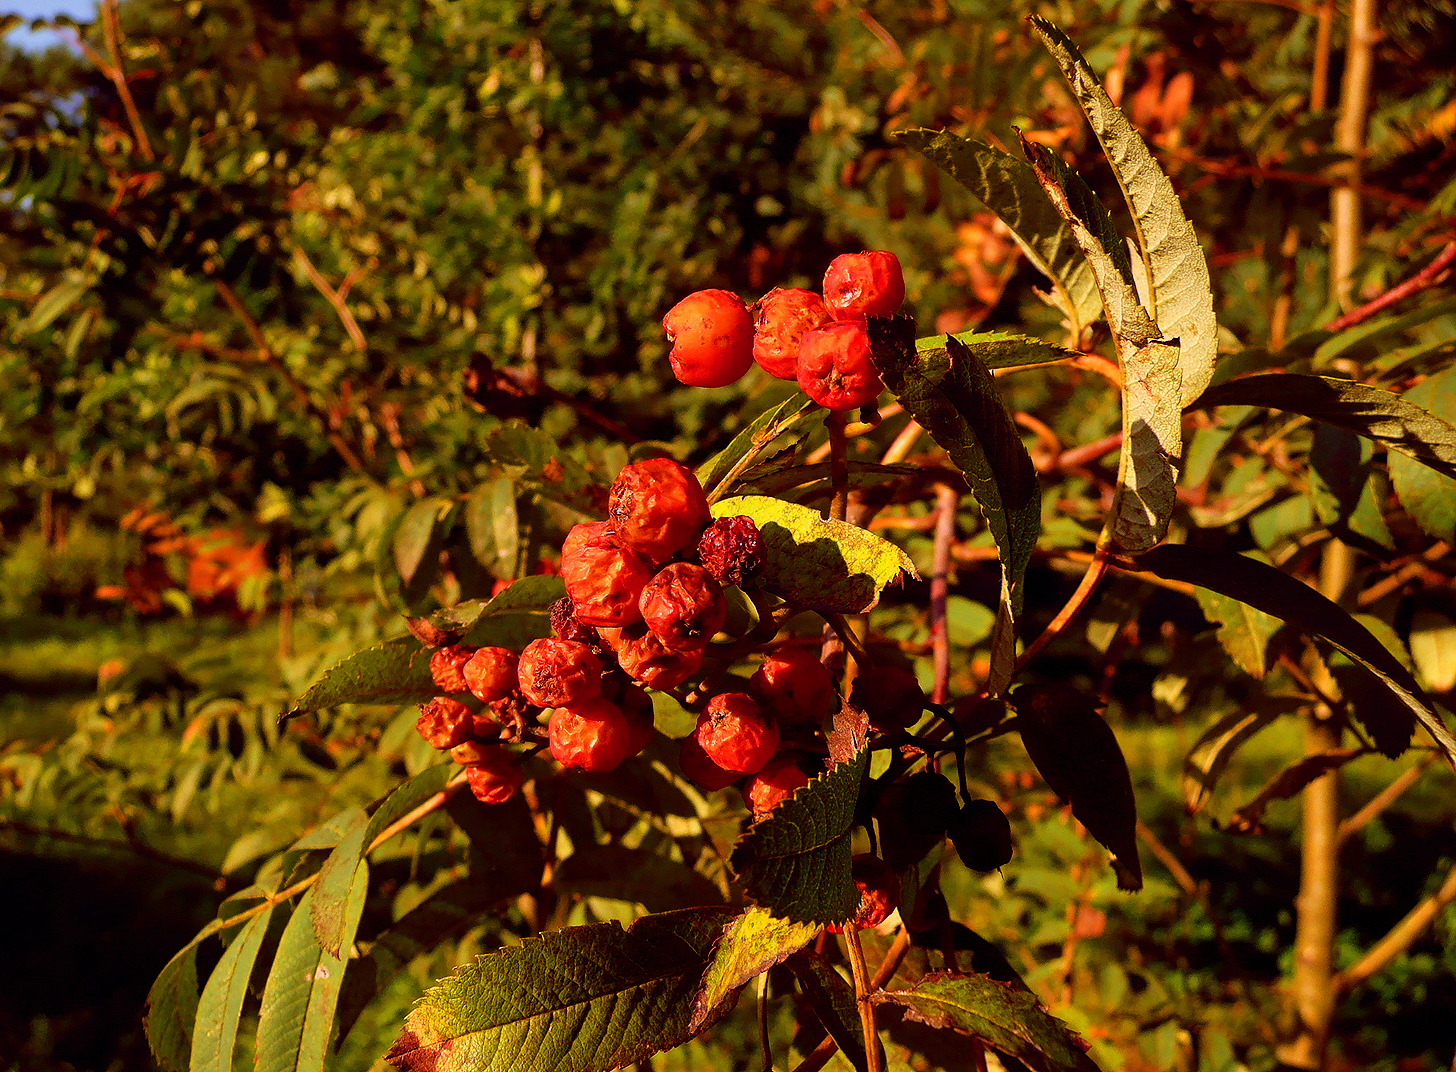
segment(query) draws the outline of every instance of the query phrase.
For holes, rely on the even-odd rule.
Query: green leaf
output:
[[[776,915],[797,922],[831,923],[847,920],[858,907],[858,896],[852,879],[850,834],[863,778],[869,763],[869,748],[863,742],[853,757],[815,778],[741,835],[729,861],[743,884],[747,896]]]
[[[641,849],[630,849],[618,844],[582,846],[558,865],[553,880],[561,890],[586,896],[597,896],[644,904],[649,912],[722,903],[723,896],[714,884],[687,864]]]
[[[818,609],[858,614],[876,606],[884,586],[897,581],[906,572],[918,577],[912,562],[902,549],[864,528],[824,518],[817,510],[765,496],[741,496],[716,502],[711,509],[714,517],[746,515],[755,521],[765,544],[765,561],[760,577],[761,583],[790,601]]]
[[[774,916],[764,908],[750,907],[728,924],[716,944],[700,990],[695,998],[693,1015],[689,1025],[690,1032],[696,1033],[709,1018],[719,1014],[725,1002],[750,980],[782,962],[815,939],[823,928],[816,924],[794,922]]]
[[[345,926],[341,939],[342,959],[331,956],[317,944],[311,919],[311,905],[317,886],[308,890],[298,904],[283,933],[262,997],[255,1052],[255,1072],[320,1072],[328,1050],[336,1006],[355,933],[368,891],[368,864],[360,860],[351,879],[344,909]]]
[[[946,350],[916,351],[913,340],[913,322],[907,317],[871,318],[868,324],[873,358],[887,386],[965,474],[999,549],[1002,575],[1001,611],[997,618],[1002,637],[1009,637],[1022,603],[1025,573],[1040,534],[1041,500],[1034,466],[988,368],[975,350],[948,336]],[[1010,668],[995,658],[988,688],[995,694],[1003,688]]]
[[[19,327],[20,334],[31,334],[42,330],[47,327],[90,290],[90,284],[82,280],[65,280],[40,297],[26,319]]]
[[[1089,121],[1118,180],[1134,222],[1150,292],[1143,297],[1162,338],[1178,342],[1177,370],[1181,375],[1181,406],[1198,399],[1211,380],[1217,358],[1217,325],[1213,305],[1211,280],[1207,262],[1171,183],[1153,159],[1141,137],[1109,97],[1074,44],[1054,24],[1033,15],[1030,22],[1057,63]]]
[[[1427,534],[1448,543],[1456,542],[1456,485],[1451,468],[1453,439],[1441,439],[1441,448],[1448,465],[1437,474],[1426,456],[1419,458],[1425,467],[1399,455],[1389,456],[1389,471],[1396,493],[1405,509]],[[1456,365],[1424,381],[1405,393],[1403,401],[1428,410],[1434,420],[1456,423]],[[1423,440],[1434,441],[1440,432],[1427,422],[1421,425]],[[1451,424],[1446,423],[1446,432],[1452,432]]]
[[[411,638],[384,643],[347,657],[325,672],[321,678],[304,693],[287,717],[293,717],[346,703],[395,704],[426,702],[440,692],[433,680],[429,665],[432,652]]]
[[[1456,429],[1448,418],[1456,418],[1456,369],[1425,381],[1402,396],[1362,383],[1329,377],[1284,373],[1249,376],[1210,388],[1197,402],[1200,408],[1228,405],[1248,405],[1296,413],[1364,436],[1447,477],[1456,477]],[[1392,477],[1400,464],[1419,474],[1417,465],[1391,457]],[[1451,401],[1443,406],[1445,385],[1451,386]]]
[[[639,1061],[688,1040],[694,998],[718,935],[735,913],[727,908],[695,908],[638,918],[626,931],[613,922],[552,932],[480,957],[431,989],[414,1006],[386,1059],[398,1068],[425,1072],[491,1072],[521,1069],[550,1069],[556,1072],[604,1072]]]
[[[1124,376],[1122,416],[1123,443],[1114,503],[1103,534],[1115,547],[1132,554],[1145,550],[1161,541],[1176,503],[1173,462],[1182,455],[1180,358],[1178,348],[1166,342],[1131,286],[1125,253],[1114,234],[1109,235],[1110,221],[1093,192],[1056,154],[1023,138],[1023,147],[1050,200],[1067,221],[1098,282]]]
[[[452,500],[441,498],[420,500],[408,509],[395,532],[392,545],[395,566],[402,580],[408,585],[429,556],[431,549],[437,551],[448,535],[447,520],[451,518],[456,505]]]
[[[363,808],[348,809],[347,825],[341,839],[322,866],[310,900],[310,913],[316,941],[328,956],[341,959],[340,948],[346,934],[352,931],[347,916],[347,906],[352,890],[354,875],[361,865],[361,858],[368,843],[366,839],[369,823]]]
[[[1213,589],[1279,617],[1308,634],[1323,638],[1376,677],[1399,702],[1382,708],[1360,707],[1356,710],[1383,753],[1393,758],[1408,746],[1414,719],[1426,727],[1451,764],[1456,768],[1456,739],[1427,701],[1408,669],[1365,627],[1337,605],[1307,585],[1269,565],[1232,552],[1196,549],[1181,545],[1164,545],[1138,558],[1139,564],[1157,575]]]
[[[269,905],[265,910],[251,918],[224,951],[202,993],[193,1030],[189,1070],[193,1072],[231,1072],[236,1034],[249,980],[271,917],[273,906]]]
[[[1264,811],[1276,800],[1288,799],[1296,795],[1312,782],[1326,773],[1368,753],[1364,748],[1334,749],[1304,756],[1283,768],[1248,802],[1235,811],[1225,824],[1225,829],[1238,833],[1258,832]]]
[[[1206,618],[1218,624],[1217,637],[1221,645],[1239,667],[1255,678],[1262,680],[1267,670],[1269,641],[1283,624],[1281,620],[1219,592],[1195,586],[1194,595]]]
[[[1017,713],[1016,724],[1028,754],[1045,781],[1057,795],[1071,803],[1073,814],[1094,838],[1113,853],[1112,863],[1121,890],[1139,890],[1142,886],[1142,874],[1136,839],[1136,806],[1126,760],[1112,730],[1098,712],[1096,699],[1068,686],[1022,684],[1013,690],[1009,697]]]
[[[765,411],[732,439],[727,447],[698,467],[696,475],[712,504],[733,488],[727,479],[736,472],[740,473],[764,447],[795,424],[802,416],[814,407],[814,403],[800,391],[777,406]]]
[[[1309,459],[1309,498],[1319,521],[1346,540],[1370,549],[1394,551],[1394,542],[1384,519],[1371,460],[1374,448],[1371,442],[1353,433],[1331,425],[1321,424],[1316,427]]]
[[[904,1006],[908,1017],[938,1029],[950,1029],[974,1037],[992,1049],[1017,1059],[1035,1072],[1099,1072],[1087,1055],[1087,1044],[1059,1020],[1049,1014],[1035,996],[984,976],[937,972],[926,975],[909,989],[874,994],[874,1001]]]
[[[444,790],[450,781],[461,769],[457,764],[448,761],[428,768],[398,786],[373,806],[362,840],[362,845],[365,851],[386,828],[438,793]]]
[[[1436,692],[1444,693],[1456,688],[1456,622],[1444,614],[1428,609],[1420,609],[1413,614],[1410,624],[1409,644],[1411,657],[1428,687]]]
[[[503,477],[480,485],[468,496],[465,508],[465,521],[470,547],[474,558],[497,578],[512,579],[520,572],[520,537],[515,484],[511,479]]]
[[[993,370],[1050,363],[1077,356],[1078,352],[1028,336],[999,332],[980,332],[970,330],[956,333],[950,336],[963,345],[972,349],[988,368]],[[947,347],[946,336],[938,335],[916,339],[916,350],[920,352],[943,350]],[[1085,263],[1078,259],[1085,271]]]
[[[551,604],[565,595],[564,582],[555,575],[533,575],[515,580],[499,594],[488,600],[469,600],[434,612],[427,617],[408,620],[409,629],[430,648],[463,642],[482,646],[500,642],[494,637],[523,628],[549,627],[549,609]],[[542,618],[546,624],[529,622],[530,617]]]
[[[1183,763],[1182,789],[1186,810],[1194,815],[1205,807],[1218,781],[1234,754],[1241,745],[1280,716],[1298,710],[1300,703],[1296,698],[1267,697],[1255,702],[1251,709],[1241,707],[1219,718],[1202,733]]]
[[[805,498],[802,489],[815,484],[821,485],[820,490],[827,494],[832,473],[831,462],[808,465],[797,465],[777,470],[760,477],[750,470],[743,474],[740,488],[746,492],[755,494],[780,495],[792,491],[794,498]],[[863,488],[907,476],[919,476],[925,471],[920,467],[908,465],[884,465],[862,462],[847,462],[847,485],[851,488]]]
[[[799,983],[800,992],[828,1034],[835,1040],[841,1051],[859,1072],[868,1068],[863,1028],[853,987],[839,972],[822,957],[807,952],[791,959],[790,964]]]
[[[169,960],[152,984],[147,995],[144,1027],[150,1048],[159,1065],[167,1072],[187,1072],[190,1062],[192,1033],[198,1007],[197,948],[202,938],[222,927],[220,921],[213,921],[212,928],[195,938]]]
[[[1031,263],[1051,281],[1055,289],[1055,304],[1069,320],[1069,333],[1074,339],[1099,316],[1101,304],[1093,278],[1062,220],[1047,201],[1033,173],[1025,163],[986,144],[944,132],[914,129],[897,132],[892,136],[923,155],[968,190],[1004,222]]]

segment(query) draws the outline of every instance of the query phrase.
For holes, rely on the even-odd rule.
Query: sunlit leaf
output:
[[[248,921],[230,943],[215,967],[201,995],[192,1036],[190,1072],[231,1072],[236,1035],[250,976],[268,928],[273,906],[269,906]]]
[[[427,701],[438,694],[429,667],[431,652],[411,638],[385,643],[348,656],[325,672],[321,678],[305,692],[288,716],[292,717],[346,703],[401,704]]]
[[[1217,637],[1224,649],[1241,669],[1258,679],[1262,679],[1267,671],[1269,641],[1283,624],[1281,620],[1221,593],[1195,586],[1194,594],[1205,617],[1218,624]]]
[[[819,924],[794,922],[772,915],[766,908],[750,907],[726,925],[713,951],[712,959],[704,975],[701,989],[695,999],[693,1016],[688,1028],[695,1033],[737,991],[752,979],[780,963],[815,939],[822,929]]]

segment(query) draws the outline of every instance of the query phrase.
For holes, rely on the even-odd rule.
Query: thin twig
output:
[[[1347,178],[1309,173],[1293,172],[1225,161],[1205,159],[1185,151],[1165,146],[1153,146],[1154,150],[1162,152],[1216,176],[1242,176],[1338,189],[1348,189],[1363,197],[1384,201],[1405,208],[1419,211],[1425,208],[1425,203],[1407,195],[1365,185]]]
[[[959,494],[953,487],[939,483],[936,487],[937,501],[937,521],[934,540],[933,573],[930,585],[929,633],[932,646],[934,670],[932,702],[944,705],[948,696],[950,657],[947,622],[948,591],[951,553],[955,535],[955,517],[959,502]]]
[[[1142,820],[1138,819],[1136,823],[1136,832],[1182,890],[1189,896],[1197,897],[1199,887],[1197,882],[1178,859]]]
[[[300,246],[294,245],[293,250],[293,257],[310,282],[332,307],[357,350],[363,353],[367,348],[364,336],[355,318],[349,309],[340,292],[331,287],[314,265]]]
[[[901,463],[909,456],[924,431],[923,427],[912,418],[905,428],[900,432],[886,451],[881,460],[881,464],[888,465]]]
[[[128,837],[125,841],[91,836],[37,826],[7,818],[0,818],[0,833],[8,830],[31,836],[85,845],[104,851],[123,851],[210,879],[217,883],[226,883],[229,877],[204,864],[167,854],[146,844],[127,823],[122,826]]]
[[[829,437],[832,496],[830,515],[833,520],[844,521],[847,515],[848,496],[847,441],[845,434],[846,419],[842,413],[832,412],[824,418]]]
[[[861,941],[858,929],[851,925],[844,933],[849,954],[856,997],[864,1039],[868,1072],[883,1072],[871,989]]]
[[[902,925],[884,956],[871,981],[871,990],[881,990],[890,980],[899,968],[910,946],[910,937],[908,926]]]
[[[1452,866],[1438,891],[1423,900],[1353,965],[1335,974],[1330,984],[1335,994],[1344,994],[1377,973],[1408,948],[1415,940],[1435,919],[1444,908],[1456,900],[1456,866]]]
[[[769,971],[762,971],[760,977],[757,998],[757,1017],[762,1063],[762,1072],[772,1072],[773,1065],[769,1034],[768,1003]]]
[[[1452,239],[1434,260],[1414,276],[1364,304],[1326,324],[1322,330],[1338,332],[1369,319],[1386,308],[1418,292],[1440,284],[1456,262],[1456,239]]]
[[[1438,758],[1437,753],[1431,753],[1423,758],[1419,763],[1405,771],[1356,812],[1342,821],[1337,829],[1337,838],[1341,844],[1371,822],[1384,810],[1397,800]]]
[[[127,81],[120,51],[120,30],[116,0],[101,0],[103,32],[111,62],[109,68],[103,68],[103,72],[116,88],[120,96],[139,151],[144,160],[151,162],[154,156]]]
[[[1052,621],[1034,641],[1028,646],[1017,660],[1012,671],[1013,678],[1038,656],[1045,647],[1063,631],[1075,616],[1090,600],[1098,584],[1109,568],[1110,554],[1100,547],[1093,557],[1077,588]]]

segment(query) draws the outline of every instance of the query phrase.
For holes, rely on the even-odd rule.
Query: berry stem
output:
[[[762,1065],[762,1072],[773,1072],[773,1065],[769,1034],[768,1005],[769,971],[765,970],[760,974],[757,998],[757,1016]]]
[[[846,521],[848,505],[848,485],[846,417],[843,413],[831,412],[826,415],[825,424],[829,434],[829,453],[832,494],[830,515],[833,520]]]
[[[946,619],[951,551],[955,536],[955,516],[959,501],[959,493],[947,484],[936,484],[937,506],[934,542],[933,572],[930,588],[930,636],[933,650],[934,678],[931,698],[934,703],[944,704],[948,696],[950,657],[947,623]]]
[[[1013,679],[1040,654],[1043,649],[1065,629],[1076,615],[1090,600],[1102,578],[1109,568],[1111,552],[1099,546],[1078,587],[1052,621],[1015,662],[1010,675]]]
[[[857,1004],[862,1025],[868,1072],[883,1072],[873,1004],[870,999],[872,990],[858,930],[851,925],[844,933],[849,953]]]
[[[822,615],[852,658],[861,670],[872,666],[872,661],[858,633],[854,630],[844,614],[833,611],[823,611]]]

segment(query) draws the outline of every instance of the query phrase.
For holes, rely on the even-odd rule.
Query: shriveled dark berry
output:
[[[520,767],[513,762],[505,749],[496,746],[488,749],[478,762],[468,767],[466,775],[468,785],[473,795],[484,804],[499,804],[507,802],[516,794],[523,782],[523,774]]]
[[[505,647],[490,646],[478,649],[464,665],[462,675],[466,688],[482,702],[489,704],[505,699],[518,688],[518,655]]]
[[[531,702],[541,707],[556,707],[573,703],[598,695],[601,686],[602,664],[586,645],[573,641],[545,638],[532,641],[523,651],[519,659],[518,678],[521,693]]]
[[[804,333],[829,323],[832,318],[822,298],[812,291],[796,288],[775,288],[757,302],[751,309],[754,319],[753,359],[768,373],[778,379],[795,380],[799,344]]]
[[[698,720],[695,737],[708,757],[720,767],[744,774],[755,774],[763,768],[778,749],[780,735],[776,722],[747,693],[724,693],[712,697]]]
[[[578,524],[568,534],[562,548],[561,575],[579,623],[593,627],[625,625],[640,619],[638,601],[642,589],[654,574],[650,564],[624,543],[608,522]]]
[[[999,806],[993,800],[975,799],[966,802],[950,823],[949,835],[962,862],[970,869],[983,872],[996,870],[1009,862],[1013,854],[1013,845],[1009,821]]]
[[[548,725],[550,751],[554,758],[565,767],[578,767],[589,772],[605,772],[616,768],[630,753],[632,734],[625,717],[617,706],[599,697],[591,697],[573,705],[557,707],[553,712]]]
[[[663,567],[643,589],[639,604],[644,623],[666,648],[677,650],[701,650],[724,625],[727,607],[721,587],[703,567],[691,563],[675,562]]]
[[[596,628],[580,621],[573,602],[568,595],[556,601],[550,606],[550,622],[552,630],[558,638],[575,641],[594,648],[600,643]]]
[[[831,675],[814,653],[800,647],[784,645],[768,653],[750,681],[750,691],[754,698],[786,724],[816,724],[838,707],[839,698]]]
[[[432,677],[436,686],[443,691],[456,693],[467,691],[469,687],[463,675],[463,668],[478,650],[472,645],[453,645],[438,649],[431,655],[430,666]]]
[[[834,933],[877,927],[898,907],[901,888],[899,878],[891,867],[877,856],[867,853],[854,856],[852,862],[852,876],[860,896],[860,901],[854,916],[843,924],[832,924],[825,929]]]
[[[894,733],[914,725],[921,717],[925,700],[924,693],[915,675],[904,668],[893,666],[874,666],[861,671],[853,685],[850,702],[868,715],[871,725],[882,733]]]
[[[752,518],[745,516],[732,516],[715,519],[707,528],[698,542],[698,557],[703,566],[721,585],[745,588],[752,584],[761,570],[766,558],[766,550],[759,530]]]
[[[670,459],[654,458],[629,465],[622,469],[609,491],[608,513],[614,530],[624,545],[652,563],[665,563],[683,549],[693,546],[711,519],[706,497],[696,477],[690,469]]]
[[[473,714],[470,708],[461,702],[449,697],[438,697],[420,706],[421,713],[416,723],[416,729],[431,746],[442,751],[450,749],[469,739],[473,730]]]

